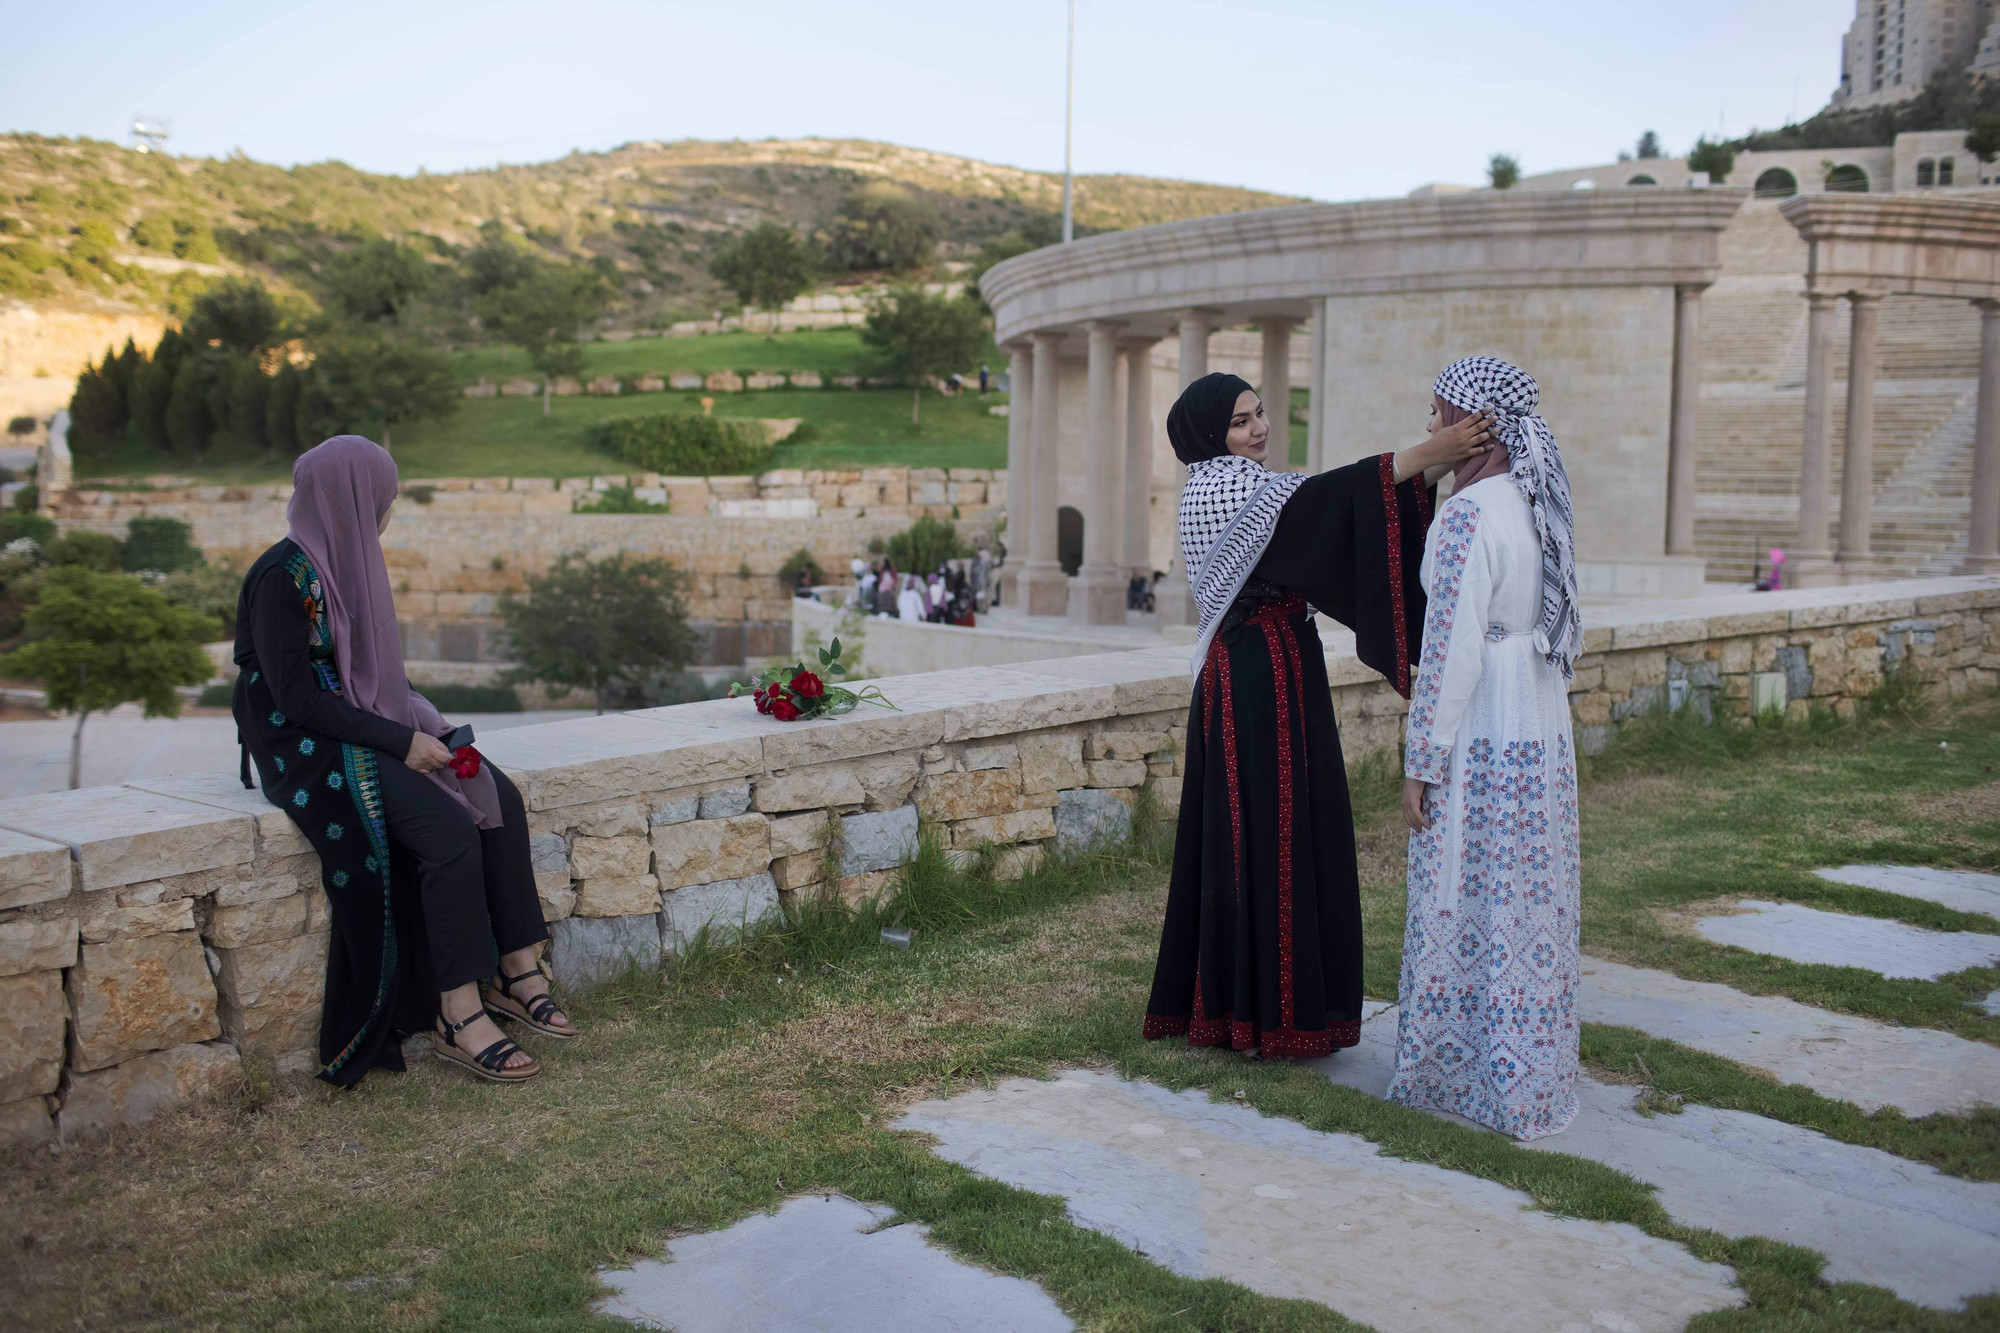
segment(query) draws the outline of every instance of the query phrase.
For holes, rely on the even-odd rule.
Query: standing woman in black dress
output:
[[[428,1028],[437,1053],[487,1080],[520,1081],[540,1073],[540,1065],[500,1032],[494,1020],[506,1018],[550,1037],[576,1035],[538,970],[538,948],[548,935],[535,889],[524,803],[512,782],[469,747],[456,756],[441,740],[453,730],[406,678],[391,587],[379,539],[397,494],[398,470],[387,451],[362,436],[332,437],[298,457],[287,535],[252,564],[240,597],[235,659],[240,669],[232,705],[245,755],[244,786],[253,759],[264,795],[289,815],[319,853],[332,919],[319,1041],[320,1078],[351,1087],[371,1068],[402,1070],[401,1039]]]
[[[1484,415],[1434,433],[1426,443],[1313,476],[1266,470],[1266,409],[1247,381],[1219,372],[1191,382],[1168,415],[1169,440],[1191,473],[1178,513],[1182,553],[1199,612],[1184,783],[1167,909],[1143,1035],[1150,1039],[1184,1036],[1191,1045],[1220,1045],[1269,1058],[1314,1058],[1358,1043],[1361,1023],[1362,944],[1352,812],[1314,608],[1355,631],[1358,656],[1409,697],[1411,662],[1420,646],[1425,604],[1418,576],[1434,497],[1427,477],[1491,447]]]

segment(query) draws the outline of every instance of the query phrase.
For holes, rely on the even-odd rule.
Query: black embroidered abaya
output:
[[[1420,643],[1425,606],[1418,576],[1433,497],[1419,477],[1395,484],[1393,455],[1387,454],[1309,478],[1285,502],[1268,547],[1221,622],[1196,681],[1189,714],[1185,772],[1168,903],[1144,1033],[1150,1039],[1185,1035],[1191,1045],[1223,1045],[1275,1057],[1312,1058],[1358,1043],[1361,1023],[1362,939],[1351,807],[1314,607],[1355,631],[1359,658],[1409,695],[1410,663]]]

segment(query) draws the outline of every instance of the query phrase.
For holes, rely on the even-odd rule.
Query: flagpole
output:
[[[1075,0],[1069,0],[1066,77],[1065,126],[1065,161],[1063,194],[1062,240],[1066,244],[1073,240],[1073,194],[1072,161],[1074,83],[1074,60]]]

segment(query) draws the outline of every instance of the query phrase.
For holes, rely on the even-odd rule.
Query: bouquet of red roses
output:
[[[729,694],[732,699],[750,692],[758,711],[783,721],[846,713],[864,702],[899,711],[875,686],[867,686],[858,691],[827,683],[823,676],[808,669],[802,662],[768,667],[749,683],[731,683]],[[842,646],[836,636],[829,647],[818,649],[819,665],[825,676],[845,676],[847,668],[839,661]]]

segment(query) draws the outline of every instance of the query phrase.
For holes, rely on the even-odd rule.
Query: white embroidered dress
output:
[[[1431,530],[1420,576],[1429,600],[1406,740],[1405,774],[1427,782],[1428,830],[1410,836],[1406,935],[1400,981],[1397,1069],[1388,1096],[1401,1103],[1453,1112],[1524,1140],[1560,1132],[1576,1114],[1579,864],[1576,781],[1566,679],[1537,647],[1534,629],[1541,611],[1542,552],[1531,509],[1506,476],[1476,482],[1442,506]]]

